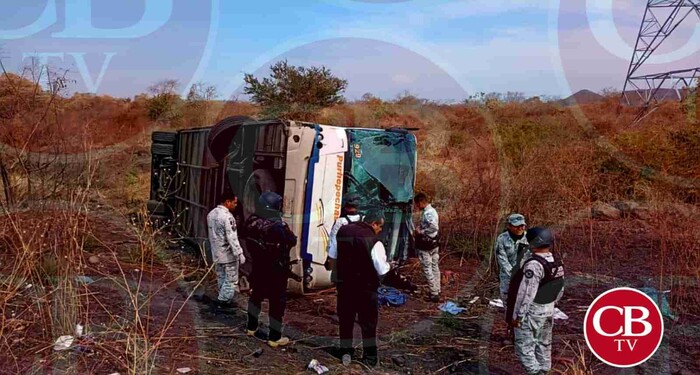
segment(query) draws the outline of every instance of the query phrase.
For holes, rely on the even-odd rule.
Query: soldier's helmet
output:
[[[554,243],[554,238],[552,233],[549,229],[542,227],[535,227],[529,229],[526,234],[526,238],[530,247],[530,248],[534,249],[546,247],[552,247]]]
[[[259,203],[263,208],[268,210],[277,211],[281,210],[283,198],[277,193],[268,191],[261,194],[259,198]]]

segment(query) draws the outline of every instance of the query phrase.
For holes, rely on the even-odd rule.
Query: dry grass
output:
[[[588,349],[585,344],[580,341],[577,341],[573,343],[565,341],[565,350],[573,353],[573,360],[564,361],[564,368],[560,370],[555,370],[556,373],[572,375],[593,375],[593,370],[592,366],[593,362],[592,354]]]
[[[187,320],[186,298],[171,294],[178,276],[164,266],[168,261],[159,230],[148,225],[141,211],[148,196],[150,171],[148,146],[150,130],[191,127],[193,117],[217,120],[232,115],[256,116],[260,109],[244,101],[212,102],[168,123],[149,122],[145,96],[129,100],[87,95],[64,98],[60,92],[43,92],[29,76],[6,76],[0,82],[0,143],[9,147],[0,149],[0,166],[8,175],[3,187],[0,239],[0,352],[12,373],[22,370],[38,372],[50,368],[106,372],[149,373],[160,366],[173,344],[167,338]],[[611,99],[568,109],[544,102],[508,103],[497,102],[441,105],[406,95],[391,102],[374,98],[325,109],[315,119],[322,123],[346,126],[404,126],[417,128],[418,152],[417,190],[428,191],[441,215],[445,245],[465,258],[492,259],[491,243],[506,214],[516,211],[526,215],[531,225],[553,225],[557,230],[560,247],[571,270],[599,276],[615,276],[640,284],[639,274],[648,276],[648,285],[671,291],[671,308],[682,317],[700,316],[700,290],[697,286],[700,238],[690,228],[700,224],[697,208],[700,197],[698,158],[700,154],[700,127],[680,104],[666,103],[635,127],[629,126],[636,113]],[[84,324],[93,342],[84,344],[105,355],[98,360],[53,353],[51,346],[58,335],[72,334],[76,323]],[[129,245],[118,245],[95,219],[96,204],[119,207],[124,222],[129,214],[141,215],[126,235]],[[634,201],[644,205],[647,216],[604,222],[591,218],[591,207],[595,202]],[[566,364],[565,373],[589,374],[592,361],[578,342],[569,346],[577,359]],[[74,279],[88,272],[105,281],[85,286]],[[96,254],[109,269],[96,267],[85,260]],[[99,151],[117,142],[124,146],[101,155]],[[119,303],[109,297],[118,294]]]
[[[74,199],[63,206],[38,217],[36,212],[4,212],[0,235],[2,281],[0,304],[0,345],[3,349],[2,358],[11,373],[28,373],[43,368],[77,373],[117,371],[132,374],[150,374],[163,365],[162,360],[173,354],[170,336],[192,336],[182,325],[188,326],[187,317],[182,316],[190,296],[184,297],[173,291],[182,274],[174,274],[162,264],[167,261],[162,235],[145,220],[135,220],[130,231],[126,229],[116,238],[109,238],[110,232],[94,225],[106,225],[97,221],[86,200],[92,191],[75,192]],[[53,341],[61,335],[75,335],[76,324],[84,325],[85,332],[67,352],[52,352]],[[102,267],[88,264],[88,257],[96,257],[106,264]],[[119,238],[129,239],[129,246],[119,249]],[[40,363],[31,359],[37,350],[42,353]],[[85,283],[84,275],[94,279],[95,283]],[[208,277],[208,272],[199,280],[198,285]]]

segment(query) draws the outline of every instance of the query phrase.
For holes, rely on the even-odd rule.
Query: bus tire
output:
[[[212,154],[218,162],[226,156],[228,150],[228,146],[237,127],[242,124],[249,121],[254,121],[254,119],[247,116],[238,115],[236,116],[231,116],[223,119],[216,123],[211,129],[208,136],[207,143]],[[226,142],[223,144],[220,142]]]
[[[175,149],[173,144],[152,143],[151,151],[152,155],[170,156],[170,157],[174,156]]]
[[[152,134],[151,138],[153,142],[154,143],[171,144],[175,143],[177,137],[177,133],[173,132],[154,131]]]

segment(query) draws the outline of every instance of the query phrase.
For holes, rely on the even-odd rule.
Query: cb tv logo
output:
[[[597,297],[588,309],[584,319],[584,336],[589,347],[595,356],[608,365],[620,368],[627,368],[636,366],[645,362],[656,352],[663,338],[664,326],[662,315],[658,307],[651,298],[639,290],[624,287],[610,290]]]

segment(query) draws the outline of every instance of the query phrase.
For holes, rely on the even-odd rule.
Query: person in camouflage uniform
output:
[[[526,221],[523,215],[515,213],[511,215],[507,218],[506,227],[507,230],[498,236],[494,246],[494,250],[499,267],[500,293],[504,305],[507,299],[508,288],[514,268],[519,265],[520,261],[528,256],[527,251],[527,240],[525,236]]]
[[[239,266],[246,262],[238,237],[236,222],[231,212],[238,205],[238,199],[233,193],[224,193],[219,201],[222,202],[207,215],[208,236],[217,275],[219,291],[217,302],[219,307],[231,307],[235,305],[233,299],[238,281],[238,274]]]
[[[555,305],[563,295],[564,281],[564,268],[562,262],[549,251],[553,245],[553,237],[550,231],[544,228],[532,228],[527,235],[532,254],[523,264],[521,269],[514,274],[511,283],[509,292],[516,296],[509,295],[507,314],[507,322],[514,328],[515,350],[517,356],[528,374],[547,374],[551,369],[551,354],[553,319]]]
[[[439,218],[437,212],[430,203],[426,194],[422,193],[417,193],[414,199],[415,207],[421,211],[421,217],[419,225],[415,229],[415,244],[423,270],[423,272],[428,282],[430,295],[429,300],[433,302],[438,302],[440,298],[441,288],[441,276],[439,268]]]

